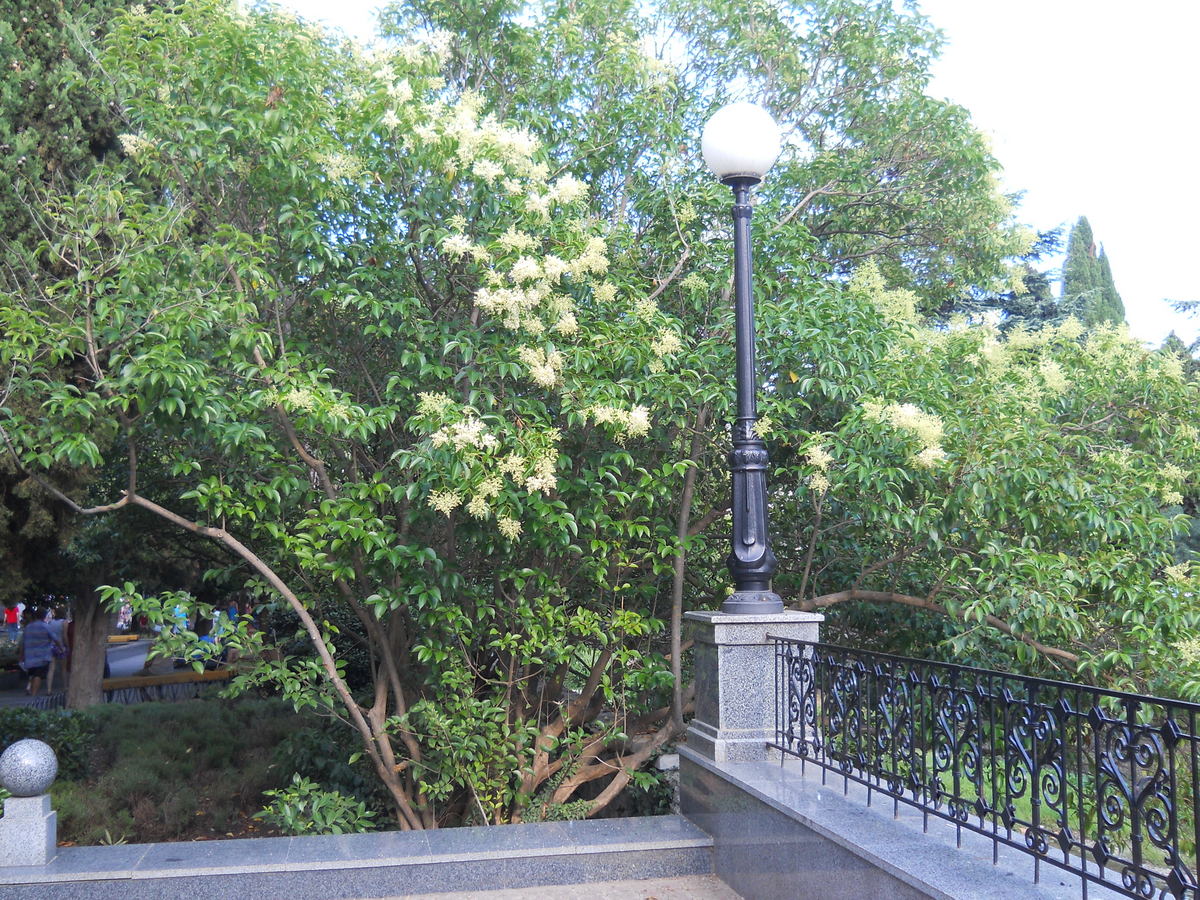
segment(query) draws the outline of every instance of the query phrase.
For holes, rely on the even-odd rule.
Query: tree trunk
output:
[[[91,587],[78,590],[74,597],[73,645],[71,649],[70,668],[66,705],[71,709],[83,709],[103,702],[102,689],[103,674],[107,648],[108,624],[109,616],[102,604],[96,591]]]

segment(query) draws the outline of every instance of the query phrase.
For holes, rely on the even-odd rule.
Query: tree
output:
[[[1173,355],[1181,361],[1185,372],[1190,377],[1194,377],[1200,370],[1200,361],[1195,355],[1197,348],[1195,341],[1191,346],[1184,343],[1173,330],[1164,340],[1160,348],[1160,352]]]
[[[392,6],[385,18],[394,34],[416,27],[445,29],[456,36],[449,74],[456,86],[478,92],[489,111],[526,120],[559,161],[588,182],[603,214],[635,234],[646,251],[646,277],[663,279],[675,270],[679,239],[691,250],[688,265],[698,267],[712,211],[724,208],[726,191],[708,178],[693,140],[707,118],[738,87],[739,97],[763,103],[787,129],[784,154],[759,192],[766,225],[760,257],[785,259],[784,272],[849,275],[864,259],[873,258],[894,283],[915,288],[930,311],[970,286],[999,287],[1010,279],[1005,264],[1028,249],[1032,236],[1011,221],[1011,201],[996,190],[997,163],[963,108],[925,95],[941,35],[909,8],[877,0],[814,0],[797,4],[759,3],[751,12],[709,0],[667,0],[654,4],[547,3],[528,7],[416,1]]]
[[[777,493],[785,548],[803,548],[781,564],[780,591],[807,609],[843,609],[826,625],[829,637],[1011,668],[1013,655],[1031,670],[1089,677],[1111,685],[1194,695],[1197,687],[1180,652],[1196,634],[1195,572],[1176,557],[1176,541],[1189,527],[1181,508],[1193,491],[1198,439],[1191,411],[1199,389],[1174,357],[1146,350],[1121,327],[1105,326],[1086,333],[1075,319],[1034,331],[1016,329],[1007,338],[989,327],[947,329],[922,327],[911,315],[913,300],[888,289],[876,273],[864,269],[839,302],[878,318],[872,328],[855,328],[837,345],[816,353],[786,350],[773,361],[780,371],[793,372],[769,406],[783,443]],[[822,360],[854,360],[853,374],[842,375]],[[817,309],[811,315],[832,316],[831,308]]]
[[[94,52],[112,17],[129,4],[124,0],[88,2],[49,0],[5,0],[0,3],[0,67],[7,74],[0,91],[0,286],[16,291],[39,278],[40,263],[34,250],[45,235],[40,210],[47,196],[70,191],[98,160],[118,152],[116,112],[105,89],[95,89]],[[80,523],[63,519],[64,507],[6,461],[0,463],[0,565],[7,575],[0,593],[17,600],[41,593],[70,594],[74,613],[74,646],[68,704],[77,708],[99,701],[109,618],[96,599],[94,588],[114,572],[103,572],[103,563],[113,558],[102,554],[86,563],[88,552],[71,544],[80,534]],[[54,482],[77,500],[85,497],[92,472],[57,467]],[[0,394],[0,402],[13,403],[14,398]]]
[[[1071,231],[1068,239],[1066,260],[1064,264],[1062,305],[1064,310],[1089,326],[1107,322],[1119,323],[1125,320],[1124,306],[1114,284],[1108,259],[1102,247],[1097,245],[1086,217],[1081,217]]]
[[[52,0],[5,0],[0,5],[0,64],[8,75],[0,87],[0,246],[4,250],[0,279],[21,281],[32,263],[29,252],[39,239],[36,211],[46,191],[68,188],[74,180],[87,172],[96,160],[115,150],[115,120],[104,95],[91,89],[92,62],[88,49],[103,35],[108,19],[128,4],[123,0],[88,2]]]
[[[958,296],[946,301],[930,318],[949,326],[958,316],[977,320],[985,316],[997,316],[1000,327],[1006,332],[1016,328],[1035,329],[1048,324],[1059,324],[1069,316],[1054,294],[1050,276],[1043,270],[1047,256],[1054,256],[1061,252],[1061,228],[1038,233],[1029,250],[1012,261],[1007,282],[998,286],[969,286]]]
[[[103,65],[122,96],[132,97],[122,160],[104,161],[78,187],[46,208],[49,239],[40,250],[49,277],[4,298],[5,440],[27,472],[124,460],[125,490],[86,508],[41,475],[41,484],[82,516],[140,509],[221,544],[241,561],[250,589],[291,609],[315,653],[263,666],[241,683],[273,683],[300,705],[320,704],[354,728],[403,828],[599,810],[674,732],[663,658],[648,642],[663,626],[654,609],[671,566],[662,556],[661,512],[692,465],[676,454],[692,437],[669,412],[651,432],[648,398],[690,397],[692,383],[665,370],[682,344],[670,317],[624,294],[633,277],[580,207],[585,187],[567,174],[551,179],[530,135],[480,116],[477,101],[438,96],[439,44],[405,46],[388,62],[366,60],[274,14],[244,17],[198,2],[172,15],[137,10],[114,26]],[[369,685],[349,685],[337,645],[362,641],[373,663]],[[334,602],[351,610],[354,634],[333,630]],[[176,602],[174,595],[144,604],[162,622]],[[635,461],[625,444],[645,442],[652,450]],[[599,779],[603,790],[580,801],[575,793]]]

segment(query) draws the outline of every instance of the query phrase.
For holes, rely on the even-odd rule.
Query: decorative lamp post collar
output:
[[[757,422],[756,398],[755,339],[750,236],[750,187],[760,182],[780,154],[780,130],[767,111],[751,103],[734,103],[720,109],[708,122],[702,135],[702,154],[716,177],[733,190],[735,323],[737,409],[730,456],[732,529],[731,551],[727,561],[734,583],[734,591],[723,603],[721,612],[737,614],[773,614],[784,610],[781,598],[771,590],[771,578],[778,566],[769,541],[766,477],[768,458],[765,444],[754,428]]]

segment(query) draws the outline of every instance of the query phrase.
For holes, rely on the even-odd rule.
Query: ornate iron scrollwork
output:
[[[812,643],[779,640],[779,749],[994,840],[1131,897],[1200,900],[1196,875],[1200,825],[1196,814],[1200,792],[1200,705],[1120,693],[1090,687]]]

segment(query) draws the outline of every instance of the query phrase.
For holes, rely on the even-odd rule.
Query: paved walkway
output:
[[[714,875],[657,879],[613,881],[504,890],[407,895],[389,900],[740,900],[741,896]]]
[[[153,642],[149,639],[109,644],[107,648],[111,677],[125,677],[134,675],[141,671],[147,654]],[[0,690],[0,707],[30,705],[33,700],[25,693],[23,676],[19,686]],[[65,681],[62,675],[56,675],[56,690],[65,689]]]

